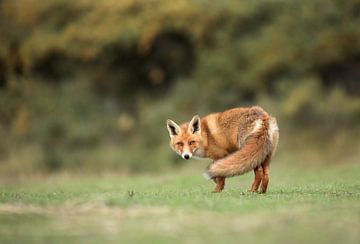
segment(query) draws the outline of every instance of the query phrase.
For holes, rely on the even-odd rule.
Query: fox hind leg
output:
[[[215,177],[214,180],[216,184],[216,186],[213,191],[213,193],[217,193],[222,191],[224,189],[225,183],[225,177]]]
[[[263,168],[260,164],[259,166],[257,166],[254,170],[255,177],[250,191],[253,192],[257,192],[263,177]]]
[[[263,175],[261,184],[261,188],[260,193],[266,193],[267,188],[269,181],[270,163],[271,159],[271,155],[268,155],[262,164],[261,163],[263,170]]]

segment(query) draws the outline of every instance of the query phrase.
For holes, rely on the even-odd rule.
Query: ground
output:
[[[223,193],[211,193],[214,183],[202,178],[199,168],[172,173],[126,176],[111,173],[95,176],[64,173],[48,176],[19,178],[14,179],[4,178],[0,180],[0,243],[186,243],[351,243],[360,243],[360,165],[352,164],[323,167],[295,167],[273,166],[267,194],[259,194],[248,192],[253,177],[252,173],[230,179]]]

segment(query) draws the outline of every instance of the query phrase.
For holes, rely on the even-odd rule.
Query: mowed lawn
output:
[[[113,174],[98,176],[79,176],[68,174],[60,174],[47,177],[29,178],[13,180],[0,180],[0,243],[190,243],[360,243],[360,164],[306,168],[289,168],[276,165],[272,167],[270,182],[267,195],[247,192],[253,180],[253,172],[229,180],[224,192],[215,194],[211,193],[214,183],[203,179],[199,168],[183,170],[175,173],[127,176]]]

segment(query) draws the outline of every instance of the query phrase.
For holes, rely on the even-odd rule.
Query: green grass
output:
[[[120,243],[281,243],[360,243],[360,165],[355,165],[318,167],[311,169],[273,167],[271,173],[271,181],[267,194],[254,194],[247,191],[252,181],[253,173],[230,179],[223,193],[217,194],[210,193],[214,185],[211,181],[203,180],[200,169],[184,170],[176,173],[156,175],[123,176],[112,174],[105,176],[79,176],[64,174],[38,178],[0,181],[0,243],[101,243],[105,242]]]

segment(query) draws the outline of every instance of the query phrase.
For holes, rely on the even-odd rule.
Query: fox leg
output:
[[[263,168],[260,164],[259,166],[257,166],[254,170],[255,177],[251,188],[251,192],[257,192],[260,184],[262,180],[263,176]]]
[[[215,177],[214,180],[217,185],[216,186],[213,191],[215,193],[220,192],[224,189],[225,183],[225,177]]]
[[[263,176],[261,185],[261,189],[260,193],[266,193],[267,188],[269,181],[269,175],[270,167],[271,155],[268,155],[262,164],[263,172]]]

